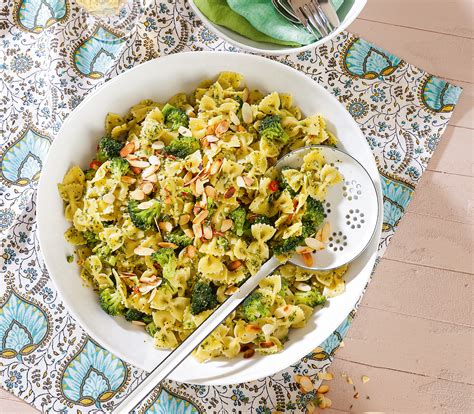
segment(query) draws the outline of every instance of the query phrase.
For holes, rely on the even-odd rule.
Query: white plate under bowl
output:
[[[112,318],[100,308],[96,292],[82,284],[77,265],[66,263],[66,256],[73,252],[73,248],[64,239],[63,234],[70,225],[64,218],[62,201],[58,195],[57,185],[72,165],[87,166],[96,151],[97,142],[104,132],[104,120],[107,112],[126,113],[131,106],[146,98],[164,102],[178,92],[190,92],[204,79],[215,78],[220,71],[237,71],[244,75],[248,85],[266,92],[277,91],[291,93],[305,115],[320,113],[327,119],[328,128],[340,139],[340,147],[359,161],[368,171],[377,188],[379,207],[383,204],[378,172],[371,150],[356,123],[342,105],[322,87],[308,77],[285,65],[257,56],[225,52],[190,52],[163,57],[138,66],[107,82],[84,100],[67,118],[51,147],[40,177],[37,202],[39,239],[43,255],[51,277],[70,312],[93,339],[122,359],[148,372],[168,355],[168,351],[158,350],[153,347],[152,340],[143,330],[119,317]],[[270,375],[287,367],[301,358],[326,339],[347,316],[357,301],[370,277],[375,260],[382,224],[382,208],[380,208],[377,231],[368,248],[350,267],[346,277],[347,285],[345,293],[328,301],[327,305],[313,316],[304,328],[292,330],[283,352],[268,356],[256,356],[250,359],[216,360],[201,364],[189,356],[169,377],[174,380],[186,383],[207,384],[226,384],[250,381]]]
[[[194,2],[194,0],[189,0],[189,4],[195,13],[205,24],[208,28],[218,36],[224,39],[230,43],[242,49],[257,53],[264,53],[274,55],[284,55],[298,53],[313,49],[329,41],[343,31],[347,29],[350,24],[360,15],[368,0],[344,0],[350,7],[340,24],[333,32],[317,41],[310,44],[298,47],[294,47],[254,41],[243,36],[231,30],[216,24],[209,20],[199,9]]]

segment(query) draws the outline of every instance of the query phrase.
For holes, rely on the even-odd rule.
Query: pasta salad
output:
[[[166,104],[145,100],[132,107],[126,116],[108,113],[105,122],[105,135],[99,140],[97,153],[87,170],[74,165],[57,187],[65,205],[65,218],[72,223],[64,237],[75,246],[76,260],[81,269],[81,277],[97,290],[102,308],[111,315],[121,315],[136,325],[141,325],[153,337],[156,347],[170,349],[177,346],[248,278],[255,274],[273,253],[283,264],[271,275],[193,352],[201,362],[215,357],[233,358],[241,353],[246,359],[255,353],[268,354],[281,351],[291,328],[303,327],[316,308],[324,304],[327,297],[341,293],[344,288],[343,276],[348,266],[329,271],[309,271],[285,262],[292,254],[301,254],[307,264],[311,265],[313,251],[323,249],[330,233],[330,223],[326,222],[323,203],[328,187],[343,180],[338,170],[327,163],[319,150],[315,149],[307,154],[300,169],[286,168],[279,172],[274,166],[278,158],[293,149],[312,144],[336,145],[336,139],[327,129],[323,118],[318,115],[304,117],[290,95],[274,92],[266,95],[245,87],[240,73],[222,72],[215,81],[204,81],[190,96],[180,93],[172,97]]]

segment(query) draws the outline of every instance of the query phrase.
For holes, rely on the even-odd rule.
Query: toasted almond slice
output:
[[[274,325],[270,324],[264,324],[262,327],[262,331],[265,335],[269,335],[273,333],[275,329]]]
[[[209,213],[209,211],[207,210],[202,210],[193,220],[193,224],[199,224],[206,219]]]
[[[211,227],[206,225],[204,226],[203,227],[203,233],[204,237],[208,240],[211,240],[213,237],[213,232]]]
[[[174,228],[173,227],[172,223],[168,222],[165,222],[163,221],[159,223],[159,227],[162,231],[167,232],[172,232],[170,231]]]
[[[311,290],[311,286],[305,283],[301,282],[296,282],[294,285],[296,289],[303,292],[307,292]]]
[[[245,102],[248,100],[249,95],[249,91],[247,87],[245,88],[244,89],[242,95],[242,101]]]
[[[209,175],[214,175],[218,173],[220,169],[222,164],[222,160],[218,159],[213,162],[209,172],[211,174]]]
[[[212,143],[211,142],[210,147],[213,152],[213,153],[217,153],[219,149],[218,145],[216,143]]]
[[[107,193],[102,197],[103,201],[104,201],[108,204],[113,204],[115,200],[115,197],[113,193]]]
[[[296,253],[303,254],[308,253],[312,253],[313,251],[313,249],[307,246],[299,246],[295,249]]]
[[[176,244],[169,242],[158,242],[157,244],[159,247],[166,248],[176,249],[178,246]]]
[[[132,177],[126,176],[122,176],[121,179],[121,181],[127,184],[132,184],[136,182],[136,179]]]
[[[157,183],[158,179],[157,175],[155,174],[153,174],[143,179],[146,181],[152,183]]]
[[[275,310],[274,314],[276,318],[283,318],[289,316],[291,313],[291,307],[288,305],[283,305],[285,306],[281,306],[276,309]]]
[[[230,187],[226,192],[224,195],[224,198],[228,199],[232,197],[235,193],[236,191],[235,187]]]
[[[142,173],[142,177],[145,178],[149,177],[150,176],[156,172],[159,168],[157,165],[150,165],[150,166],[144,169]]]
[[[178,133],[182,135],[183,136],[188,137],[192,137],[192,132],[187,128],[183,126],[180,126],[178,129]]]
[[[139,326],[145,326],[146,324],[142,321],[133,320],[132,322],[131,320],[131,323],[136,325]]]
[[[224,293],[225,295],[230,296],[239,291],[239,288],[236,286],[231,286],[227,288]]]
[[[217,124],[215,131],[215,135],[218,137],[221,137],[224,133],[228,131],[230,125],[228,120],[223,120]]]
[[[232,111],[230,112],[229,113],[229,117],[231,121],[234,125],[240,125],[240,120],[236,114],[234,114],[236,113]]]
[[[193,245],[189,245],[188,247],[187,245],[187,250],[186,252],[188,257],[192,258],[196,256],[197,250]]]
[[[156,275],[153,275],[149,277],[143,277],[145,276],[140,277],[140,282],[148,283],[152,283],[156,281],[157,277]]]
[[[129,164],[133,167],[140,168],[142,169],[147,167],[151,165],[149,163],[148,161],[138,160],[128,160]]]
[[[193,213],[196,217],[202,209],[197,203],[193,208]]]
[[[209,125],[206,127],[206,131],[205,134],[208,135],[213,135],[215,131],[216,125],[217,124],[212,124],[214,125]]]
[[[201,179],[198,178],[195,183],[196,189],[196,194],[198,195],[202,195],[204,192],[204,186],[201,180]]]
[[[145,194],[142,190],[137,188],[137,189],[134,190],[130,192],[130,197],[134,200],[135,200],[139,201],[144,199],[145,198]]]
[[[190,215],[188,214],[183,214],[185,215],[181,215],[179,219],[179,223],[180,225],[184,225],[188,223],[190,220]]]
[[[317,232],[315,236],[315,237],[318,241],[322,242],[322,228],[320,228]]]
[[[253,324],[249,324],[245,326],[245,330],[247,333],[256,334],[260,333],[262,330],[260,327],[260,326]]]
[[[165,143],[162,141],[154,141],[152,145],[152,149],[159,150],[165,147]]]
[[[242,187],[245,188],[246,186],[245,182],[242,176],[238,176],[236,180],[236,183],[238,187]]]
[[[132,153],[135,151],[135,144],[132,142],[128,142],[120,151],[120,156],[123,157],[123,158]]]
[[[148,160],[148,161],[151,165],[158,166],[162,163],[161,162],[159,158],[155,155],[151,155]]]
[[[157,285],[153,285],[145,284],[144,285],[140,285],[138,289],[142,294],[146,294],[153,290],[157,287]]]
[[[148,195],[149,194],[153,191],[153,184],[150,182],[144,182],[142,186],[142,191],[146,194]]]
[[[191,228],[187,228],[183,230],[184,234],[188,237],[190,238],[194,238],[194,233],[192,229]]]
[[[259,345],[261,348],[270,348],[274,346],[275,345],[274,342],[270,341],[263,341],[265,342],[260,342]]]
[[[328,392],[329,390],[329,386],[325,384],[323,385],[322,385],[317,389],[317,393],[324,394]]]
[[[224,219],[222,222],[221,227],[221,231],[224,232],[232,228],[233,224],[233,221],[230,219]]]
[[[228,270],[232,271],[236,270],[242,266],[242,262],[239,260],[235,260],[231,262],[230,262],[228,266],[227,265]]]
[[[322,228],[321,239],[322,243],[326,243],[330,240],[329,239],[331,232],[331,226],[330,222],[325,222]]]
[[[307,246],[315,250],[316,251],[322,250],[325,248],[325,244],[315,238],[307,237],[309,238],[305,238],[305,242]]]
[[[152,200],[148,200],[150,201],[143,202],[137,205],[137,208],[140,210],[145,210],[154,206],[156,202],[157,201]]]
[[[170,205],[172,201],[170,196],[166,196],[164,200],[165,204]]]
[[[193,174],[192,173],[188,171],[184,177],[183,178],[184,182],[187,183],[191,181],[193,177]]]
[[[245,183],[247,186],[251,186],[253,184],[254,180],[253,178],[246,176],[243,177]]]
[[[202,225],[199,223],[195,223],[197,224],[193,224],[192,229],[193,227],[193,232],[196,238],[201,238],[203,236],[203,232]]]
[[[333,378],[333,374],[328,372],[322,372],[318,373],[318,378],[321,380],[332,380]]]
[[[139,246],[134,249],[134,254],[138,255],[139,256],[149,256],[154,253],[154,249],[146,247]]]
[[[299,383],[303,391],[307,393],[313,391],[315,387],[314,386],[313,382],[311,380],[308,376],[302,376]]]
[[[243,122],[249,124],[253,122],[253,114],[251,106],[246,102],[244,102],[242,106],[242,116]]]
[[[301,256],[303,261],[306,266],[311,267],[313,264],[313,258],[311,254],[309,253],[302,253]]]
[[[215,188],[212,186],[209,185],[204,188],[206,189],[204,189],[207,196],[212,199],[215,199],[217,194]]]
[[[212,143],[219,141],[219,138],[217,136],[213,135],[208,135],[206,138],[207,142]]]

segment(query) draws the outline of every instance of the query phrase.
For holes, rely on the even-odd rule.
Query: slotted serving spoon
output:
[[[344,177],[343,181],[329,188],[326,196],[325,205],[326,221],[330,222],[332,228],[326,249],[313,253],[313,265],[309,268],[297,254],[289,260],[295,265],[314,270],[327,270],[339,267],[356,259],[366,248],[375,233],[379,207],[375,185],[365,168],[350,155],[336,148],[324,146],[308,146],[293,151],[287,154],[277,162],[276,167],[279,171],[285,167],[300,168],[305,155],[315,149],[319,150],[329,164],[335,166]],[[167,377],[227,316],[231,314],[258,285],[260,281],[269,276],[281,263],[273,256],[263,265],[259,271],[242,285],[239,290],[222,304],[188,337],[159,364],[140,385],[117,406],[114,412],[123,414],[131,412],[153,390],[156,385]]]

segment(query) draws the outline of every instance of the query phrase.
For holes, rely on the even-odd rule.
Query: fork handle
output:
[[[150,394],[157,384],[166,378],[206,337],[210,335],[215,328],[240,305],[243,300],[258,286],[259,282],[267,276],[281,264],[274,256],[267,261],[255,275],[251,277],[240,287],[239,291],[229,298],[221,305],[187,338],[158,365],[153,370],[137,388],[133,391],[114,409],[113,413],[123,414],[127,414],[133,410],[138,404]]]

